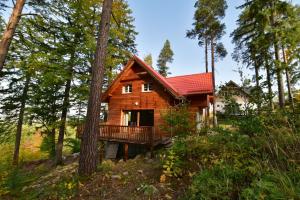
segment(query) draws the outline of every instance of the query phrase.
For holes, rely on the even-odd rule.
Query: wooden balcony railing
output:
[[[151,126],[144,126],[140,127],[136,126],[131,126],[109,125],[100,125],[100,131],[98,135],[98,139],[101,140],[132,143],[139,144],[146,144],[153,145],[159,141],[161,139],[160,136],[155,134],[155,128]],[[82,125],[77,128],[77,133],[79,137],[80,137],[83,131],[84,126]]]

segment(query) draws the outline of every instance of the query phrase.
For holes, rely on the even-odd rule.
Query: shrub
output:
[[[53,158],[55,155],[55,138],[52,137],[54,136],[49,135],[45,135],[43,138],[40,148],[41,152],[45,152],[48,153],[50,158]]]
[[[263,199],[261,198],[268,199],[299,199],[300,195],[300,182],[299,177],[300,179],[299,173],[293,174],[291,175],[293,176],[287,174],[280,171],[272,171],[274,172],[263,175],[260,179],[255,179],[248,188],[246,188],[242,191],[241,196],[244,199]]]
[[[184,198],[194,200],[207,199],[236,199],[238,192],[239,188],[238,186],[241,181],[242,173],[238,170],[226,165],[222,166],[218,165],[210,169],[207,169],[195,176],[191,185],[188,193]]]
[[[260,117],[253,115],[249,115],[241,118],[237,121],[237,125],[241,134],[244,134],[249,136],[253,136],[261,133],[264,132],[264,125],[262,120]]]
[[[65,146],[70,148],[72,153],[79,153],[80,151],[81,140],[77,138],[69,138],[65,139],[66,144],[65,145]]]
[[[164,131],[172,134],[173,135],[180,137],[185,137],[196,132],[196,123],[193,116],[189,112],[187,104],[183,103],[173,107],[165,113],[161,114],[164,122],[162,126],[160,128]]]

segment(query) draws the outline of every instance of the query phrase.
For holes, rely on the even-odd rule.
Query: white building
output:
[[[251,107],[254,107],[254,105],[250,103],[250,94],[251,88],[244,88],[239,86],[239,85],[232,81],[230,81],[224,85],[220,87],[220,89],[217,93],[215,102],[216,104],[216,112],[223,113],[225,112],[226,99],[231,98],[235,100],[235,102],[239,104],[240,110],[244,111]]]

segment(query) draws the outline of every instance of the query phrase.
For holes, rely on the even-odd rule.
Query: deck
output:
[[[100,125],[100,130],[98,136],[98,140],[114,142],[117,142],[133,144],[140,144],[152,146],[155,146],[161,143],[162,139],[159,135],[155,134],[155,128],[151,126],[131,126],[109,125]],[[82,125],[77,127],[77,132],[79,138],[83,134],[84,125]]]

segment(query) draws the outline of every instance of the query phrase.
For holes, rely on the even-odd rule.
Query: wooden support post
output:
[[[139,128],[140,124],[140,111],[138,111],[137,114],[137,125]]]
[[[124,161],[127,161],[128,159],[128,143],[125,143],[124,146]]]
[[[154,151],[153,153],[154,146],[152,144],[150,147],[151,157],[151,159],[154,158]]]

